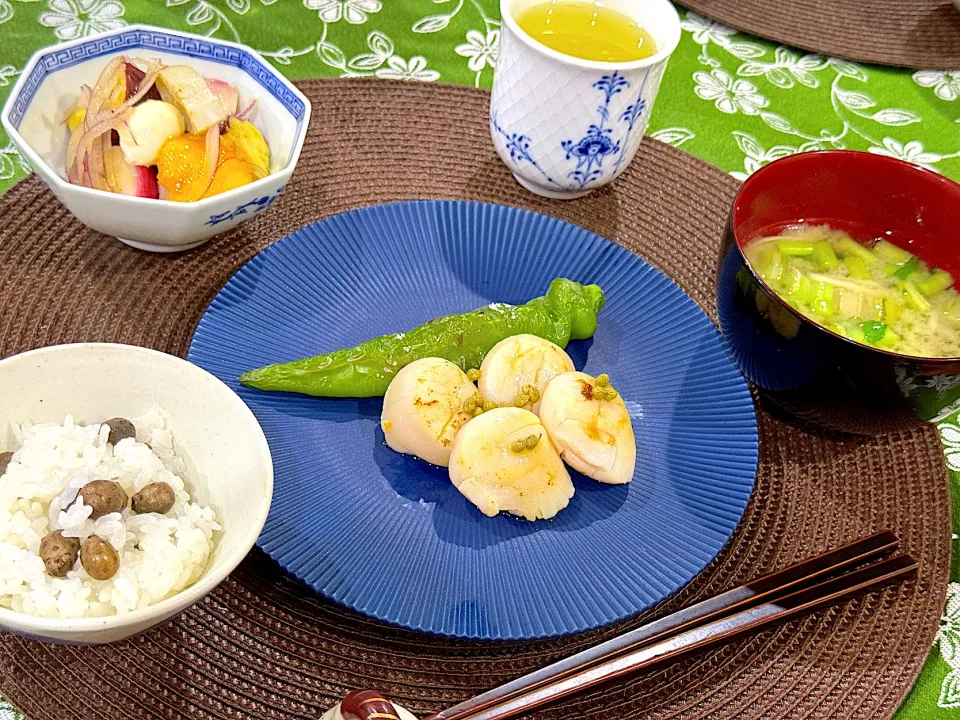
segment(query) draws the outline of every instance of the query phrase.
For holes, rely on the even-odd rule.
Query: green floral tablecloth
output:
[[[649,131],[654,137],[690,152],[742,179],[766,163],[795,152],[825,148],[849,148],[906,159],[960,181],[960,72],[889,70],[807,53],[740,34],[689,11],[683,20],[684,35],[664,78]],[[489,88],[493,76],[499,33],[498,0],[125,0],[0,0],[0,103],[4,100],[29,56],[40,47],[133,23],[149,23],[237,41],[254,47],[291,78],[353,76],[450,82]],[[939,634],[919,681],[898,714],[898,720],[952,716],[960,707],[960,560],[955,556],[951,583]],[[937,421],[951,478],[954,501],[954,528],[960,527],[960,403],[953,403],[954,410]],[[29,171],[8,139],[0,130],[0,193]],[[921,391],[948,404],[960,396],[960,383],[938,383]],[[0,720],[23,717],[0,699]]]

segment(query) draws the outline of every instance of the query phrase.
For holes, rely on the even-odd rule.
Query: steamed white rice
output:
[[[94,617],[127,612],[154,604],[193,584],[202,574],[213,550],[216,532],[220,529],[213,510],[193,502],[184,484],[185,464],[175,452],[172,437],[159,413],[153,412],[141,418],[132,418],[138,435],[109,446],[107,425],[77,425],[69,415],[63,423],[13,425],[18,447],[0,483],[0,606],[36,616],[69,618]],[[120,554],[119,570],[109,581],[92,580],[78,561],[64,579],[48,575],[39,553],[40,542],[47,533],[57,529],[82,541],[92,533],[108,541]],[[74,502],[81,487],[92,480],[110,480],[119,483],[130,497],[151,482],[166,482],[175,490],[176,502],[168,514],[134,514],[129,505],[120,513],[111,513],[91,521],[92,507]]]

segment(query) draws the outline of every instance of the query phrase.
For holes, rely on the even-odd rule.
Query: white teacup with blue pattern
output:
[[[495,149],[522,186],[539,195],[559,199],[578,198],[612,181],[627,167],[640,145],[668,59],[680,40],[680,20],[669,0],[603,0],[604,5],[633,19],[653,37],[659,52],[646,59],[622,63],[590,61],[558,53],[536,41],[520,29],[515,19],[520,12],[544,0],[501,0],[502,31],[491,100],[490,125]]]

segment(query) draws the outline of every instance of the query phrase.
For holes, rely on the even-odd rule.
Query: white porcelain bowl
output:
[[[254,415],[233,391],[212,375],[185,360],[148,349],[123,345],[89,343],[43,348],[0,360],[0,452],[16,448],[11,422],[61,422],[68,413],[79,423],[101,422],[112,417],[137,417],[155,409],[163,415],[178,452],[187,464],[187,486],[199,503],[212,506],[222,527],[211,559],[199,581],[181,592],[150,607],[108,617],[76,619],[46,619],[0,608],[0,627],[41,640],[78,643],[104,643],[123,639],[164,621],[200,600],[232,572],[254,545],[268,514],[273,488],[273,467],[267,441]]]
[[[63,204],[85,225],[146,251],[173,252],[194,248],[215,235],[235,227],[272,205],[289,181],[300,154],[312,109],[306,97],[253,50],[234,43],[146,26],[128,26],[119,30],[69,42],[37,52],[26,64],[0,116],[1,123],[21,153]],[[120,54],[147,59],[158,58],[166,64],[188,64],[204,76],[219,78],[239,88],[241,108],[254,98],[259,103],[250,117],[266,138],[271,150],[271,174],[253,183],[191,204],[118,195],[68,183],[64,166],[69,133],[61,121],[79,96],[81,84],[93,85],[105,64]]]

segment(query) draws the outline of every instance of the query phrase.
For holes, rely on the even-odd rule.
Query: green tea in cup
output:
[[[657,53],[656,44],[650,34],[627,15],[607,7],[603,0],[546,0],[532,5],[517,14],[516,21],[520,28],[531,37],[546,46],[561,53],[586,60],[608,62],[628,62],[645,59]]]

